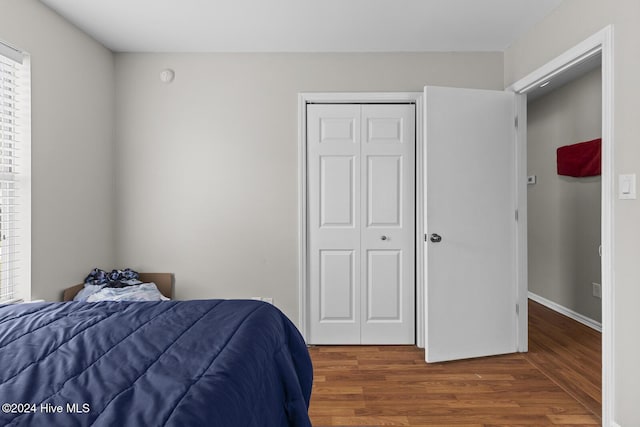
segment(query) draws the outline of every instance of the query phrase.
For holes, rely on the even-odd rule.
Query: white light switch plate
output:
[[[636,174],[628,174],[622,175],[622,173],[619,177],[618,189],[619,199],[636,199]]]

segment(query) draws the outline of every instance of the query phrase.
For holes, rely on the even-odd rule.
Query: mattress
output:
[[[276,308],[263,302],[242,300],[204,300],[194,301],[66,303],[41,303],[0,306],[0,425],[23,426],[285,426],[311,426],[307,412],[311,392],[312,368],[306,345],[294,325]]]

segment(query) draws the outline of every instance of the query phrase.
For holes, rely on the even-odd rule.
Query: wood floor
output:
[[[424,351],[412,346],[325,346],[310,348],[315,377],[309,413],[314,427],[331,426],[442,426],[470,427],[507,426],[600,425],[600,337],[597,332],[530,301],[529,353],[426,365],[424,361]]]

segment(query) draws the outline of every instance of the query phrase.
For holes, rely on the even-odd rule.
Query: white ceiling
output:
[[[112,50],[131,52],[388,52],[437,51],[502,51],[521,35],[560,4],[561,0],[243,0],[40,0]]]

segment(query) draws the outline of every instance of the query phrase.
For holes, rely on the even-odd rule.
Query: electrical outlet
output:
[[[598,283],[594,283],[596,282],[592,283],[592,293],[594,297],[601,298],[601,285]]]

